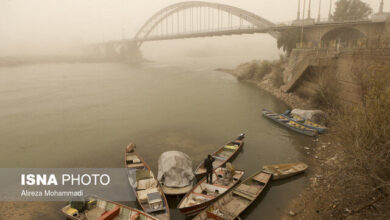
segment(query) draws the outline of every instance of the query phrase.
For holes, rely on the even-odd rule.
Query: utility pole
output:
[[[297,16],[297,20],[300,20],[300,0],[298,0],[298,9]]]
[[[311,0],[309,0],[308,13],[308,19],[312,18],[311,17]]]
[[[304,0],[303,9],[303,18],[301,26],[301,31],[300,42],[302,48],[303,40],[304,27],[305,17],[305,4],[306,0]]]
[[[330,5],[328,19],[330,21],[332,17],[332,0],[330,0]]]
[[[379,13],[383,13],[384,4],[384,0],[382,0],[380,4]]]
[[[319,6],[318,15],[317,22],[320,22],[321,20],[321,2],[323,1],[319,0]]]

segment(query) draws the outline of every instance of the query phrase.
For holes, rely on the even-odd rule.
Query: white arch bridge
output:
[[[231,35],[251,34],[258,33],[268,33],[277,39],[278,33],[272,30],[275,25],[271,22],[251,12],[235,7],[223,4],[198,1],[189,1],[171,5],[160,10],[147,20],[137,33],[133,39],[106,42],[95,45],[94,49],[99,51],[107,56],[121,56],[132,51],[137,51],[144,42],[166,40],[192,38]]]

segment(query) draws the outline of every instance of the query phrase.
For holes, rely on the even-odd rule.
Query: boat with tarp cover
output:
[[[189,156],[182,152],[178,151],[168,151],[160,155],[158,162],[158,174],[157,179],[161,184],[163,192],[167,195],[180,195],[185,194],[193,188],[194,178],[193,170],[192,165],[192,161]]]

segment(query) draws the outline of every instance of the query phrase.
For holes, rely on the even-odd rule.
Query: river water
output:
[[[136,143],[139,152],[157,174],[157,161],[161,153],[170,150],[178,150],[187,153],[192,159],[195,167],[206,155],[243,132],[246,136],[244,149],[234,161],[235,168],[246,170],[246,177],[266,164],[305,161],[303,146],[310,146],[314,140],[290,132],[261,117],[261,108],[266,108],[281,112],[285,110],[286,106],[269,94],[260,90],[253,85],[239,82],[232,75],[212,70],[216,67],[231,67],[237,64],[228,58],[215,61],[208,58],[186,61],[149,63],[135,67],[124,64],[109,63],[91,64],[74,63],[70,64],[44,64],[14,67],[0,68],[0,167],[122,167],[124,147],[130,142]],[[305,174],[285,181],[272,183],[266,194],[259,199],[242,215],[242,219],[278,219],[291,198],[296,197],[306,184]],[[63,203],[38,204],[38,209],[32,209],[33,203],[26,203],[22,205],[11,205],[6,209],[9,215],[19,215],[18,219],[64,219],[58,209]],[[175,198],[169,198],[172,211],[172,219],[185,219],[182,215],[172,208],[179,201]]]

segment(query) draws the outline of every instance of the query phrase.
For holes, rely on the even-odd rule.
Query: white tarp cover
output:
[[[177,151],[170,151],[162,153],[158,161],[158,177],[157,175],[158,180],[168,187],[184,187],[190,185],[194,176],[192,168],[192,162],[189,156],[184,153]]]
[[[293,109],[291,112],[291,113],[299,116],[305,119],[308,119],[313,121],[317,123],[324,123],[326,120],[326,115],[323,111],[319,110],[307,110],[297,109]]]

